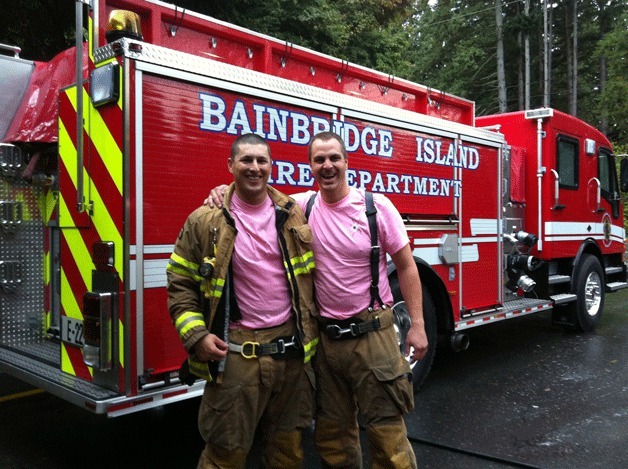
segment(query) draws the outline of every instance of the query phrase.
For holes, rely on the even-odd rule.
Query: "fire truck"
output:
[[[1,46],[0,145],[0,370],[97,414],[122,415],[201,395],[205,383],[200,380],[188,387],[177,374],[186,356],[166,309],[166,267],[177,236],[188,214],[203,202],[210,188],[231,181],[226,165],[231,143],[238,134],[254,132],[269,140],[273,157],[272,185],[288,194],[316,188],[307,159],[307,143],[315,133],[329,129],[343,136],[349,154],[349,185],[387,195],[402,214],[422,281],[425,322],[430,344],[428,355],[413,368],[417,389],[432,366],[437,343],[445,337],[457,351],[469,346],[468,329],[551,309],[551,321],[558,326],[591,332],[603,313],[605,294],[627,287],[622,201],[612,146],[602,133],[574,117],[548,107],[476,118],[474,102],[154,0],[77,0],[76,5],[77,43],[47,63],[23,60],[17,47]],[[409,321],[393,266],[388,273],[394,293],[398,335],[401,343]],[[622,191],[628,189],[628,166],[621,170]]]

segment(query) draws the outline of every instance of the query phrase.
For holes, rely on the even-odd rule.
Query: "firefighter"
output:
[[[198,418],[200,432],[206,442],[198,467],[244,468],[257,426],[265,440],[264,460],[268,467],[301,467],[303,455],[301,437],[303,428],[310,426],[313,416],[314,380],[310,361],[316,350],[318,335],[312,280],[314,262],[310,246],[312,235],[300,207],[289,197],[267,186],[271,168],[270,148],[264,139],[253,133],[237,137],[232,146],[228,166],[235,180],[227,190],[223,209],[200,207],[189,216],[177,240],[168,267],[168,307],[176,329],[189,356],[187,371],[207,379]]]
[[[372,242],[369,225],[367,193],[349,187],[346,177],[348,158],[343,139],[333,132],[322,132],[313,137],[308,150],[312,172],[319,186],[319,197],[313,198],[311,192],[292,195],[306,212],[314,235],[312,246],[317,262],[315,277],[316,296],[320,313],[320,345],[314,365],[317,378],[316,445],[325,467],[361,467],[362,462],[357,419],[358,412],[365,425],[373,467],[416,467],[416,458],[408,440],[403,416],[414,407],[413,394],[409,364],[400,352],[392,322],[392,294],[387,278],[386,253],[395,265],[400,285],[412,322],[406,338],[406,355],[410,355],[413,362],[422,358],[426,353],[428,344],[423,321],[421,283],[402,219],[390,201],[382,195],[373,194],[377,243]],[[220,204],[222,187],[214,188],[206,202],[211,205]],[[373,248],[378,249],[375,262],[370,262]]]

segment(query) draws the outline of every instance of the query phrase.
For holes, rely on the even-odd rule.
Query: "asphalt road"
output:
[[[498,468],[521,467],[562,468],[628,468],[628,290],[606,296],[606,307],[601,324],[593,334],[566,332],[551,326],[548,312],[470,330],[471,345],[467,351],[456,353],[440,347],[432,372],[416,397],[415,410],[406,417],[408,432],[421,468]],[[197,399],[112,419],[92,414],[0,373],[0,468],[194,468],[203,444],[196,430]],[[318,469],[319,463],[312,446],[311,433],[306,433],[307,468]],[[257,467],[258,453],[251,454],[251,468]]]

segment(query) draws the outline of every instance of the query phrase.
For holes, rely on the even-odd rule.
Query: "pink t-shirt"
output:
[[[316,296],[322,316],[338,319],[346,319],[367,308],[370,303],[370,286],[371,282],[370,261],[371,239],[365,209],[365,197],[364,192],[351,187],[349,195],[335,204],[326,204],[320,195],[317,196],[308,221],[314,236],[312,247],[316,264],[315,277]],[[380,246],[379,281],[379,295],[386,304],[392,304],[393,299],[387,276],[386,253],[395,254],[409,242],[407,234],[400,214],[387,197],[380,194],[374,194],[374,203],[377,210],[378,241]],[[305,213],[307,202],[314,191],[309,191],[305,193],[292,195]]]
[[[267,328],[282,324],[290,319],[292,307],[290,294],[279,246],[277,232],[275,225],[275,212],[272,200],[268,196],[262,204],[255,206],[250,205],[241,200],[234,192],[231,202],[230,211],[238,231],[232,260],[235,293],[242,316],[240,321],[232,323],[232,327],[243,327],[253,329]]]

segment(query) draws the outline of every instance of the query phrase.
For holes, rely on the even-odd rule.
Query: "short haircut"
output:
[[[271,156],[271,152],[270,147],[267,141],[262,137],[256,134],[250,133],[241,135],[236,138],[232,144],[231,149],[231,153],[230,158],[233,160],[240,146],[244,144],[259,145],[264,145],[267,149],[269,156]]]
[[[346,161],[348,158],[346,147],[344,142],[342,138],[337,134],[333,132],[329,131],[324,131],[315,135],[311,140],[308,146],[308,157],[311,162],[312,156],[312,146],[313,142],[317,140],[328,141],[333,139],[339,142],[341,147],[341,151],[343,156]]]

